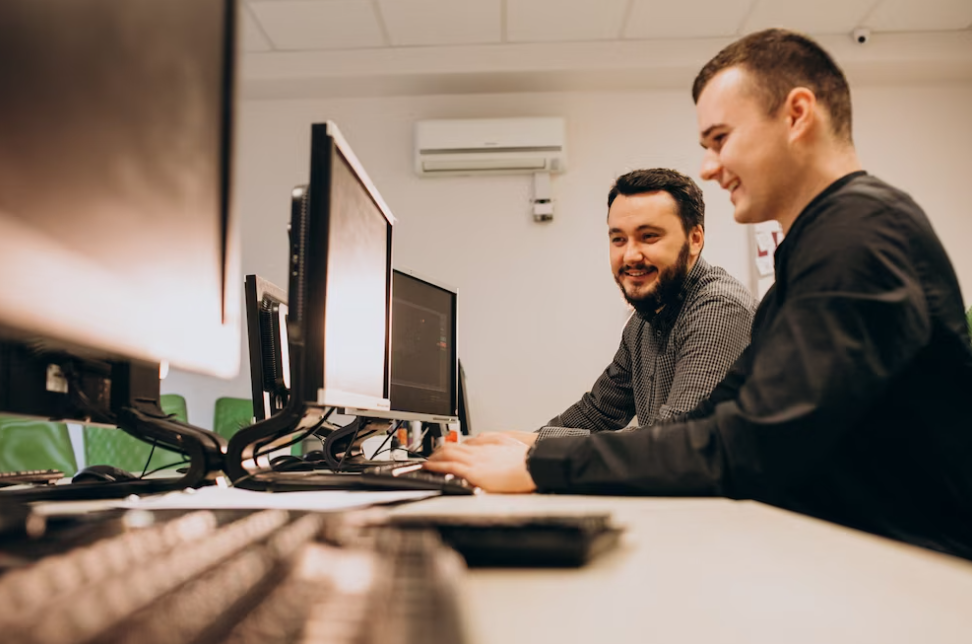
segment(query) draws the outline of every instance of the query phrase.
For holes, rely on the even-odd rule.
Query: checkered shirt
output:
[[[636,313],[632,314],[623,331],[620,346],[613,361],[580,400],[541,428],[538,440],[556,436],[585,435],[593,432],[626,428],[635,415],[640,426],[646,426],[691,410],[713,390],[749,343],[752,322],[757,302],[745,287],[720,267],[711,266],[700,257],[690,272],[676,303],[668,305],[649,322]]]

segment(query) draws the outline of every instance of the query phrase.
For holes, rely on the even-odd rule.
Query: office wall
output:
[[[696,141],[694,113],[688,92],[655,91],[615,93],[556,93],[242,102],[239,121],[237,201],[243,222],[243,268],[286,286],[288,195],[293,185],[306,181],[310,122],[335,119],[400,222],[395,231],[395,263],[460,288],[460,353],[468,376],[471,410],[477,429],[532,429],[560,411],[585,391],[612,357],[627,313],[608,269],[604,201],[615,176],[637,167],[669,166],[696,177],[702,153]],[[963,114],[972,100],[972,85],[863,88],[855,91],[857,143],[864,163],[872,172],[910,191],[926,208],[956,262],[968,302],[972,300],[972,259],[967,250],[972,234],[963,176],[971,169],[966,152],[972,148],[972,125]],[[549,224],[536,224],[530,216],[531,179],[527,176],[422,179],[412,171],[412,124],[419,119],[522,116],[559,115],[568,118],[568,172],[554,178],[555,219]],[[707,215],[705,257],[750,284],[746,229],[733,223],[730,203],[715,185],[706,185]],[[249,396],[249,378],[245,370],[235,381],[218,381],[175,371],[162,388],[187,395],[191,422],[211,426],[213,400],[220,395]]]

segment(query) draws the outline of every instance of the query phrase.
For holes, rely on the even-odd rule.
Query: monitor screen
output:
[[[238,372],[240,334],[237,250],[229,208],[230,116],[232,93],[234,3],[227,0],[4,0],[0,5],[0,269],[0,326],[5,339],[68,349],[79,348],[108,356],[170,363],[187,369],[228,377]]]
[[[327,279],[326,283],[324,389],[325,404],[341,404],[340,400],[360,395],[373,399],[387,399],[387,355],[388,289],[387,222],[379,207],[355,173],[342,151],[335,146],[332,159]]]
[[[393,275],[391,384],[391,412],[408,412],[402,420],[435,420],[448,423],[456,414],[456,332],[457,294],[455,290],[432,282],[405,271],[395,270]],[[449,419],[417,417],[408,414],[436,417],[449,417]]]
[[[327,407],[354,407],[366,410],[388,410],[391,277],[391,253],[393,216],[334,123],[312,125],[310,181],[306,191],[294,191],[301,203],[292,209],[291,239],[293,268],[291,281],[290,314],[291,342],[301,344],[302,363],[298,368],[303,380],[296,388],[304,403]]]

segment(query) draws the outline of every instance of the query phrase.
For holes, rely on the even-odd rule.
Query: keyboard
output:
[[[22,484],[31,484],[35,483],[52,484],[56,481],[64,477],[63,472],[55,469],[42,469],[38,470],[32,470],[9,472],[0,472],[0,486],[6,486]]]
[[[481,490],[464,479],[451,474],[445,474],[422,469],[422,463],[391,463],[368,467],[360,475],[365,485],[373,482],[377,484],[395,484],[400,485],[399,489],[415,489],[419,490],[438,489],[444,494],[468,495],[481,493]]]
[[[421,468],[422,462],[391,462],[378,465],[371,465],[358,472],[338,473],[316,471],[304,472],[280,472],[268,471],[253,475],[250,479],[262,490],[276,492],[322,490],[427,490],[439,491],[447,495],[468,495],[480,493],[480,489],[462,478],[449,474],[431,472]],[[251,484],[245,479],[238,484],[246,489]]]
[[[0,578],[0,631],[4,642],[39,644],[210,644],[288,643],[316,641],[354,644],[419,643],[463,644],[468,639],[457,599],[464,568],[460,558],[431,531],[400,530],[386,526],[357,526],[336,516],[269,510],[254,513],[197,511],[179,514],[137,511],[107,524],[86,524],[64,532],[65,544],[54,534],[37,543],[3,544],[9,562],[14,557],[30,558],[56,544],[65,548],[7,572]]]

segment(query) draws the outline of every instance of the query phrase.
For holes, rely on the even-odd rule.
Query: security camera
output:
[[[854,42],[860,45],[865,45],[870,41],[871,37],[871,29],[863,27],[852,30],[852,38]]]

